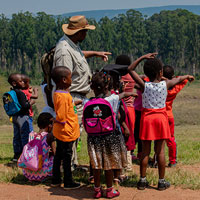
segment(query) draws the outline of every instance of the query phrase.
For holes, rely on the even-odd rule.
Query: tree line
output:
[[[166,64],[174,66],[176,73],[180,74],[189,73],[199,76],[200,68],[200,16],[192,13],[186,10],[178,9],[174,11],[163,11],[150,17],[144,16],[139,12],[131,9],[126,12],[126,14],[121,14],[111,19],[107,17],[102,18],[98,22],[93,19],[89,19],[90,23],[96,26],[96,31],[88,31],[87,37],[80,45],[82,49],[87,50],[110,51],[112,55],[109,60],[110,63],[114,63],[116,57],[121,54],[125,54],[130,56],[132,60],[148,52],[158,52],[161,60]],[[13,14],[11,19],[6,18],[4,14],[0,14],[0,73],[7,75],[12,72],[18,72],[27,74],[34,79],[38,79],[42,77],[42,70],[40,66],[40,59],[42,55],[52,47],[56,45],[56,43],[63,34],[61,25],[68,22],[68,18],[55,17],[39,11],[36,16],[29,12],[21,12],[17,14]],[[92,58],[88,60],[90,67],[94,70],[99,69],[106,64],[98,58]]]

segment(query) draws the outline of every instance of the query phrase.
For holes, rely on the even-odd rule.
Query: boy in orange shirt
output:
[[[57,146],[53,166],[53,171],[52,186],[56,187],[61,185],[61,176],[60,171],[61,161],[63,161],[64,177],[64,189],[72,189],[80,187],[80,183],[75,183],[72,178],[71,166],[72,148],[74,142],[80,135],[78,119],[72,97],[69,92],[69,88],[71,85],[71,71],[66,67],[61,66],[55,67],[52,71],[52,78],[56,85],[56,90],[53,95],[54,108],[56,113],[56,117],[53,128],[53,134],[56,139]]]
[[[171,167],[175,167],[177,162],[176,157],[177,159],[177,146],[175,141],[174,130],[174,118],[172,110],[172,106],[173,102],[176,97],[177,94],[182,90],[189,80],[190,82],[194,80],[194,77],[190,75],[185,75],[185,80],[184,80],[178,84],[173,87],[169,89],[168,88],[168,93],[166,101],[166,109],[169,123],[171,135],[171,138],[166,140],[167,145],[169,150],[169,162],[168,166]],[[170,79],[174,78],[174,71],[173,67],[167,65],[163,67],[163,76],[166,78],[172,80]]]

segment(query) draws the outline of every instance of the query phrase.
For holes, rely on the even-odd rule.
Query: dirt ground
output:
[[[0,183],[0,200],[77,200],[82,200],[93,199],[93,187],[84,185],[80,189],[69,190],[65,191],[62,187],[57,188],[53,188],[49,186],[43,185],[25,185],[9,183],[8,184],[4,183]],[[154,187],[150,187],[142,191],[138,190],[134,186],[133,188],[129,187],[119,187],[120,196],[114,199],[123,200],[181,200],[200,200],[200,190],[196,190],[184,189],[177,187],[172,186],[168,189],[164,191],[157,191],[155,185]],[[185,165],[178,166],[187,171],[188,170],[197,173],[200,169],[200,165],[198,164],[191,166],[183,166]],[[12,169],[2,164],[1,163],[0,169],[5,170],[5,167],[8,171]],[[133,165],[133,170],[137,173],[139,173],[139,168]],[[100,198],[103,199],[105,198]]]
[[[90,187],[84,186],[79,189],[66,191],[61,188],[52,188],[48,186],[32,186],[26,185],[10,184],[6,184],[2,183],[4,184],[0,184],[0,199],[3,200],[72,200],[76,199],[81,200],[93,199],[93,189]],[[144,199],[153,200],[200,200],[200,191],[196,190],[192,190],[176,188],[172,187],[167,190],[163,191],[158,191],[154,188],[150,188],[143,190],[145,191],[140,191],[135,188],[129,188],[121,187],[119,188],[121,195],[114,199],[125,200],[146,200]],[[100,198],[103,199],[105,198]]]

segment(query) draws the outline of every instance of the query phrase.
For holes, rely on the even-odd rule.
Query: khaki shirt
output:
[[[56,50],[55,50],[53,67],[58,66],[64,66],[68,67],[71,71],[72,75],[72,84],[70,88],[70,92],[75,92],[79,93],[86,94],[90,91],[90,85],[89,83],[92,75],[88,64],[83,53],[82,52],[79,46],[78,46],[74,43],[65,35],[59,40],[59,41],[56,46]]]

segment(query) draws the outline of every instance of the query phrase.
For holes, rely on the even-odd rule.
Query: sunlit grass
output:
[[[173,108],[175,120],[175,134],[177,145],[178,159],[178,164],[176,168],[166,168],[166,179],[170,181],[171,184],[178,187],[194,189],[200,189],[200,118],[200,82],[195,82],[195,83],[185,87],[177,96],[174,102]],[[13,149],[12,145],[13,131],[12,125],[9,120],[2,107],[2,100],[0,103],[0,143],[0,182],[23,184],[35,184],[33,183],[27,183],[27,180],[23,177],[21,169],[19,169],[10,162],[13,157]],[[81,135],[82,145],[81,151],[78,154],[79,164],[88,166],[89,164],[86,141],[87,137],[85,132]],[[139,178],[139,165],[135,165],[133,173],[129,173],[130,179],[123,183],[122,185],[126,187],[136,187],[136,184]],[[158,174],[157,169],[147,168],[147,178],[151,185],[156,186],[158,179]],[[86,183],[89,176],[89,173],[77,172],[74,174],[75,180]],[[5,78],[0,77],[0,85],[1,83],[0,92],[2,94],[9,89],[9,85],[6,82]],[[38,85],[39,91],[39,98],[36,104],[39,113],[44,105],[40,87]],[[168,159],[167,146],[166,147],[166,163],[168,163]],[[45,184],[49,184],[49,182],[45,182]],[[152,149],[152,156],[153,154],[153,147]],[[36,124],[35,127],[37,131]]]

